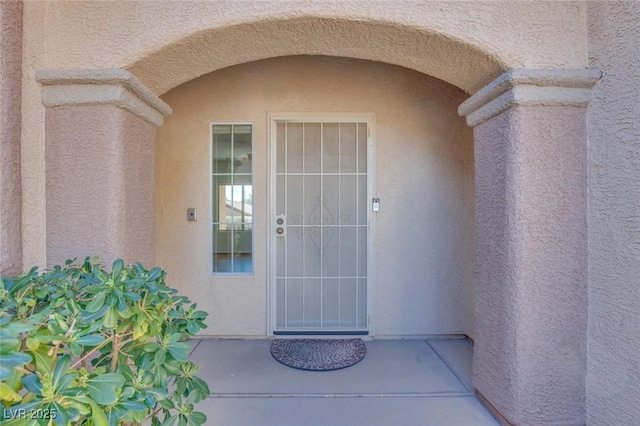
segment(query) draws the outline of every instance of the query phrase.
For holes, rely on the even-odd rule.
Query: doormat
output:
[[[362,339],[276,339],[272,342],[271,349],[271,353],[274,358],[281,363],[290,367],[303,370],[318,371],[327,371],[345,368],[356,364],[362,360],[366,353],[366,347]]]

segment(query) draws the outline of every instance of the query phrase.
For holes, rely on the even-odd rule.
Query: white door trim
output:
[[[368,336],[375,336],[375,320],[374,310],[375,290],[375,272],[373,247],[375,247],[375,216],[372,212],[371,205],[371,198],[376,197],[375,186],[375,113],[303,113],[269,112],[267,117],[269,141],[268,176],[268,189],[267,264],[267,319],[267,336],[274,336],[276,317],[275,305],[276,301],[275,280],[275,224],[273,219],[276,213],[275,199],[276,173],[276,123],[284,121],[289,122],[341,122],[350,123],[357,122],[366,123],[368,131],[367,144],[368,149],[367,156],[367,230],[367,294]]]

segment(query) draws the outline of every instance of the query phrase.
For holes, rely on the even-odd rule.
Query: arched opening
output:
[[[325,113],[360,112],[376,114],[377,147],[372,165],[377,166],[375,191],[384,199],[377,232],[379,248],[369,253],[369,261],[378,264],[372,271],[378,281],[390,283],[404,275],[402,291],[389,291],[389,284],[379,289],[372,287],[369,292],[379,291],[385,306],[377,306],[375,299],[369,308],[381,314],[379,324],[389,324],[370,331],[381,335],[472,334],[473,226],[473,163],[472,132],[456,114],[456,108],[466,97],[502,73],[507,68],[497,56],[441,32],[384,21],[309,16],[285,19],[274,18],[200,30],[162,47],[126,67],[174,108],[174,115],[158,133],[157,259],[178,275],[184,270],[199,270],[190,282],[204,282],[195,299],[211,300],[212,321],[222,326],[212,334],[236,334],[259,335],[273,330],[268,317],[270,269],[270,215],[269,124],[266,119],[268,111]],[[255,209],[264,213],[254,229],[257,278],[235,278],[245,282],[245,288],[226,285],[218,289],[212,284],[210,224],[206,221],[184,228],[181,212],[187,207],[198,207],[208,220],[211,203],[209,168],[211,122],[249,122],[254,124],[254,179],[257,183]],[[250,302],[242,320],[232,313],[234,308]],[[179,198],[186,205],[167,213]],[[305,74],[317,78],[317,86],[309,85]],[[181,249],[171,248],[170,241],[179,241]],[[313,64],[328,72],[321,76]],[[203,267],[192,269],[196,258]],[[332,99],[330,91],[341,86]],[[197,196],[185,188],[197,189]],[[392,163],[382,160],[397,157]],[[174,255],[187,252],[194,256]]]
[[[278,330],[276,314],[280,291],[288,293],[288,324],[295,328],[296,315],[306,329],[316,329],[309,324],[330,317],[330,294],[340,292],[341,328],[349,328],[348,317],[362,315],[368,296],[370,323],[358,326],[376,336],[414,336],[440,334],[473,334],[473,134],[456,112],[466,93],[442,81],[408,69],[379,62],[324,56],[285,56],[252,62],[222,69],[190,81],[162,95],[174,111],[157,133],[157,159],[156,260],[172,275],[172,282],[212,314],[208,335],[264,335]],[[252,163],[245,171],[252,171],[252,195],[253,269],[250,274],[220,274],[211,265],[212,258],[230,250],[222,240],[232,238],[237,244],[236,263],[246,256],[247,246],[229,236],[228,225],[219,226],[217,186],[232,186],[232,178],[218,172],[211,123],[251,125],[253,134]],[[297,129],[309,135],[286,145],[290,151],[300,145],[308,173],[301,177],[302,169],[287,174],[275,169],[273,125],[268,115],[312,121],[319,115],[327,116],[323,129],[327,133],[338,126],[331,122],[352,114],[369,114],[373,116],[369,171],[359,166],[360,173],[335,173],[346,168],[344,147],[340,167],[334,170],[320,164],[311,171],[314,156],[310,149],[313,129],[321,129],[314,123],[287,127],[292,135]],[[313,228],[288,227],[286,237],[273,236],[272,222],[281,179],[287,179],[288,188],[300,184],[306,210],[301,207],[304,224],[311,223],[315,209],[306,192],[323,185],[327,226],[323,241],[314,241]],[[369,214],[368,228],[358,228],[360,249],[368,251],[368,258],[360,257],[370,268],[353,274],[348,263],[350,240],[349,218],[342,220],[353,193],[343,189],[355,176],[370,178],[371,188],[363,207],[370,211],[369,198],[380,198],[381,210]],[[301,265],[286,280],[276,273],[278,242],[295,245],[295,231],[302,230],[299,247],[284,254],[282,262]],[[199,221],[185,221],[186,208],[197,208]],[[322,258],[313,250],[327,246],[335,250]],[[289,202],[287,221],[292,226],[295,205]],[[300,278],[301,272],[313,269],[314,260],[321,266]],[[238,208],[230,200],[226,210]],[[330,161],[326,150],[319,156]],[[288,286],[286,290],[277,290],[277,285]],[[300,307],[290,301],[300,299]],[[345,305],[356,306],[351,312]]]
[[[505,71],[507,67],[495,52],[462,41],[444,32],[383,21],[306,16],[294,18],[273,18],[199,30],[171,43],[162,46],[130,64],[126,67],[157,94],[161,94],[183,83],[216,70],[243,63],[274,57],[294,55],[320,55],[345,57],[383,62],[411,69],[445,81],[469,93],[475,92]]]

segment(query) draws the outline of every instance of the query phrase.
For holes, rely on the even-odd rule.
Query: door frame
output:
[[[267,116],[268,154],[268,188],[267,265],[267,318],[267,336],[274,336],[276,320],[276,311],[275,306],[276,300],[275,255],[276,249],[275,226],[276,168],[276,123],[281,121],[302,123],[315,122],[339,122],[350,123],[357,122],[366,123],[368,131],[367,140],[367,295],[367,331],[369,336],[375,336],[375,322],[374,308],[375,284],[374,262],[375,232],[375,222],[376,215],[372,213],[372,198],[376,196],[375,187],[375,113],[307,113],[269,112]]]

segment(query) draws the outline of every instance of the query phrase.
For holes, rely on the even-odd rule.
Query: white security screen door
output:
[[[286,120],[274,120],[275,131],[274,160],[273,216],[272,220],[274,291],[272,296],[273,330],[275,334],[291,332],[296,333],[315,332],[329,334],[339,332],[366,332],[368,324],[368,187],[368,141],[369,123],[352,120],[348,122],[314,122]]]

